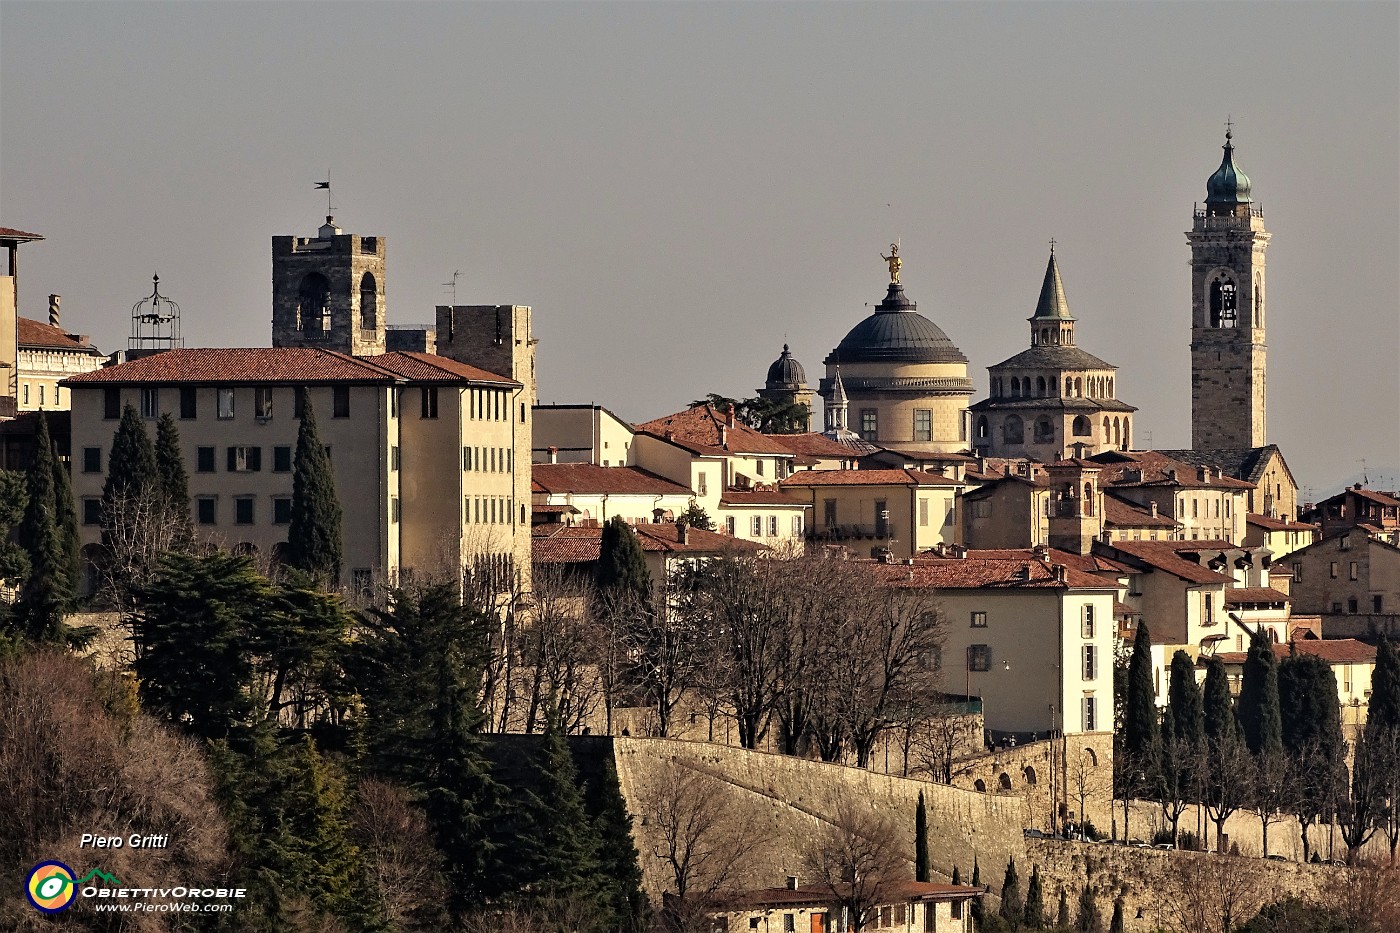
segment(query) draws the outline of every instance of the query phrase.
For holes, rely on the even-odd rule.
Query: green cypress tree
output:
[[[1203,722],[1207,739],[1212,740],[1219,740],[1228,734],[1237,732],[1238,728],[1228,684],[1228,677],[1223,663],[1218,656],[1212,656],[1207,660],[1206,673],[1203,691]]]
[[[928,825],[926,807],[923,792],[919,791],[915,817],[915,863],[916,881],[926,882],[930,880],[930,869],[928,843]]]
[[[1076,929],[1081,933],[1100,933],[1102,926],[1102,922],[1096,898],[1090,884],[1086,881],[1081,890],[1078,909],[1079,913]]]
[[[983,898],[979,896],[972,899],[970,912],[976,930],[981,930],[985,919],[985,906],[983,902]],[[980,875],[980,866],[978,857],[974,854],[974,865],[970,885],[980,891],[983,887]]]
[[[191,521],[188,478],[181,450],[178,429],[170,413],[163,413],[158,420],[155,453],[165,520],[172,529],[170,546],[174,550],[187,550],[193,542],[193,526]]]
[[[599,844],[600,875],[604,888],[602,898],[604,927],[624,933],[637,933],[645,927],[647,901],[642,889],[643,877],[632,833],[632,819],[621,791],[613,756],[609,754],[605,757],[602,777],[589,785],[590,810],[595,813],[595,829]]]
[[[35,642],[63,642],[67,633],[64,617],[71,603],[71,579],[64,557],[62,540],[55,522],[54,457],[46,426],[46,420],[41,416],[32,460],[26,476],[27,501],[18,532],[19,541],[28,553],[29,572],[21,584],[13,612],[13,622],[24,636]]]
[[[69,581],[69,595],[76,597],[81,580],[81,547],[77,509],[73,493],[69,468],[56,453],[51,459],[53,467],[54,519],[59,538],[64,569]],[[41,413],[39,420],[40,425],[36,435],[42,433],[46,439],[49,434],[46,423],[47,417]]]
[[[1145,762],[1151,759],[1157,738],[1157,714],[1155,704],[1150,634],[1145,623],[1139,622],[1135,638],[1129,667],[1127,700],[1125,714],[1125,750],[1135,761]]]
[[[339,582],[343,558],[342,511],[338,499],[331,462],[319,437],[313,408],[309,395],[304,399],[293,464],[293,489],[288,537],[288,564],[309,574],[324,584],[334,586]]]
[[[1386,636],[1382,636],[1378,649],[1372,678],[1366,727],[1368,731],[1400,730],[1400,655],[1394,643]]]
[[[159,553],[165,549],[166,542],[159,476],[152,443],[136,410],[129,403],[124,409],[113,440],[101,505],[102,534],[110,597],[125,605],[132,589],[147,581]]]
[[[1282,726],[1280,716],[1277,669],[1277,664],[1271,641],[1261,625],[1251,634],[1249,648],[1244,666],[1237,713],[1246,743],[1253,754],[1258,755],[1277,753],[1282,750]]]
[[[620,517],[614,516],[603,528],[600,544],[600,553],[597,572],[597,582],[600,592],[608,596],[636,599],[643,605],[650,598],[651,582],[640,543],[630,526]]]
[[[1013,856],[1008,861],[1001,889],[1001,904],[999,913],[1000,917],[1008,922],[1014,930],[1020,924],[1024,908],[1019,879]]]
[[[957,865],[955,864],[952,869],[951,882],[954,885],[961,885],[961,880],[960,871]]]
[[[1066,890],[1062,888],[1060,891],[1057,914],[1056,927],[1062,930],[1070,930],[1070,916]]]
[[[1121,896],[1114,899],[1114,909],[1110,925],[1109,933],[1126,933],[1125,902]]]
[[[1196,745],[1203,740],[1205,732],[1201,690],[1196,678],[1194,663],[1185,651],[1178,649],[1172,657],[1169,690],[1169,705],[1177,741],[1185,744]]]
[[[1341,797],[1345,783],[1345,750],[1342,739],[1336,680],[1330,665],[1319,657],[1295,652],[1279,665],[1278,675],[1280,702],[1283,720],[1283,742],[1286,751],[1295,764],[1297,776],[1294,786],[1301,833],[1306,857],[1310,846],[1307,834],[1309,826],[1332,811]]]
[[[157,493],[160,487],[159,474],[153,446],[142,421],[135,408],[129,404],[124,407],[108,459],[108,471],[103,493],[103,513],[104,533],[109,530],[110,524],[123,509],[130,508],[132,503],[144,502]]]
[[[1038,866],[1034,864],[1032,874],[1028,883],[1023,913],[1024,925],[1030,929],[1043,929],[1045,924],[1045,915],[1043,899],[1042,881]]]

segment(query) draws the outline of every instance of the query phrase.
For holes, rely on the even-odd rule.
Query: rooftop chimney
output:
[[[1150,513],[1153,518],[1158,518],[1158,503],[1154,501],[1150,503]]]
[[[727,449],[728,429],[724,424],[719,427],[719,447]]]
[[[1209,482],[1211,479],[1211,471],[1209,467],[1203,466],[1198,468],[1199,480],[1203,482]]]
[[[1167,477],[1170,482],[1174,483],[1178,481],[1177,469],[1167,469]]]
[[[57,328],[61,326],[60,321],[60,310],[61,296],[57,294],[50,294],[48,297],[49,302],[48,313],[48,322],[50,326]]]
[[[684,545],[688,543],[689,526],[686,521],[681,520],[676,522],[677,536],[677,542]]]
[[[548,463],[553,464],[558,464],[558,446],[550,446],[547,448],[548,458]]]

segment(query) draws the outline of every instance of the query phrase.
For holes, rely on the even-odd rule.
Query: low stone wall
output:
[[[953,781],[956,786],[1005,797],[1018,797],[1023,803],[1023,825],[1048,831],[1051,827],[1052,799],[1058,803],[1058,811],[1077,822],[1085,813],[1100,831],[1108,833],[1111,823],[1110,807],[1112,791],[1112,735],[1104,733],[1070,735],[1056,739],[1003,748],[962,760]]]

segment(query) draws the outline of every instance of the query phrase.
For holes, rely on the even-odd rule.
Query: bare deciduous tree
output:
[[[913,849],[906,842],[907,831],[899,827],[886,815],[880,814],[846,794],[837,797],[832,820],[815,833],[803,859],[804,869],[816,883],[826,887],[846,919],[847,928],[857,933],[868,927],[878,925],[879,906],[888,902],[892,886],[911,879],[908,862],[899,855],[902,848]]]

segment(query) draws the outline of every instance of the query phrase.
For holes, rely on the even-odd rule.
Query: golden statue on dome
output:
[[[891,284],[900,284],[900,270],[903,262],[899,256],[899,243],[891,243],[891,255],[887,256],[881,255],[881,258],[888,263]]]

